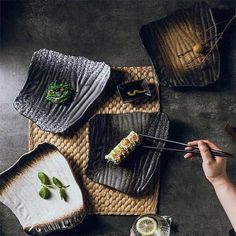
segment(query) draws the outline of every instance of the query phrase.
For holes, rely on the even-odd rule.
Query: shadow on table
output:
[[[170,176],[169,171],[169,166],[173,165],[173,162],[180,162],[185,160],[179,156],[183,155],[185,154],[173,152],[169,152],[165,151],[167,152],[163,152],[161,159],[161,169],[160,173],[161,177],[159,201],[158,206],[162,205],[162,197],[164,197],[162,193],[163,191],[162,189],[164,188],[165,182],[168,176]],[[184,140],[188,133],[191,132],[191,127],[190,127],[185,123],[179,120],[175,119],[170,121],[170,130],[168,139],[171,140],[181,142],[186,142]],[[171,228],[171,235],[176,235],[178,232],[178,224],[173,221],[175,219],[172,219]],[[173,148],[173,146],[173,145],[169,144],[165,146],[168,147]],[[160,207],[158,207],[157,211],[158,213],[160,209]],[[183,147],[181,146],[174,146],[175,147]]]
[[[76,235],[85,236],[125,236],[129,235],[129,230],[131,227],[137,216],[109,216],[91,215],[87,215],[83,222],[76,227],[70,230],[60,231],[51,234],[49,235],[56,236],[64,236],[68,235],[72,236]]]

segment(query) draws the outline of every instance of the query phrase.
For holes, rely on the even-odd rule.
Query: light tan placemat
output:
[[[40,129],[30,121],[29,134],[29,149],[31,150],[36,147],[39,143],[46,142],[54,144],[68,160],[75,174],[83,192],[86,207],[89,214],[118,215],[137,215],[147,213],[155,213],[158,201],[158,192],[159,190],[158,177],[155,178],[157,182],[146,190],[144,196],[137,197],[133,197],[96,183],[87,178],[85,174],[86,162],[87,162],[89,145],[88,140],[88,123],[84,124],[76,133],[71,135],[55,134],[45,132]],[[97,113],[116,113],[145,112],[154,112],[159,111],[159,101],[156,100],[148,102],[138,106],[133,106],[130,104],[124,104],[121,100],[117,92],[113,96],[108,99],[102,106],[94,111]],[[156,83],[151,65],[146,67],[129,67],[115,68],[125,73],[125,81],[136,80],[146,78],[151,83]]]

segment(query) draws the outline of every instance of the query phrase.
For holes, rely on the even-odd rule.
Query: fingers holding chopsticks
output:
[[[189,147],[186,147],[185,150],[194,150],[199,149],[200,152],[202,157],[205,161],[209,161],[212,160],[212,154],[215,154],[214,155],[214,157],[215,159],[219,157],[219,156],[216,155],[217,153],[222,151],[219,147],[210,141],[208,140],[196,140],[194,141],[188,142]],[[192,153],[188,153],[184,155],[184,158],[190,158],[194,155]],[[213,149],[213,153],[211,152]]]
[[[183,146],[179,149],[180,148],[164,148],[153,146],[146,146],[144,145],[141,147],[146,148],[147,148],[155,150],[162,150],[169,151],[184,152],[186,153],[184,157],[187,158],[191,158],[193,154],[201,154],[198,145],[200,144],[197,142],[201,141],[206,145],[208,145],[208,148],[211,150],[206,150],[206,152],[211,152],[207,154],[210,154],[214,156],[214,158],[218,156],[225,157],[230,157],[233,155],[232,154],[225,152],[221,151],[216,145],[208,140],[196,140],[188,143],[188,144],[171,140],[161,138],[143,134],[139,134],[142,138],[146,138],[152,140],[154,140],[163,141],[172,145],[174,145]],[[185,147],[185,150],[181,148]]]
[[[196,141],[192,141],[188,142],[188,145],[193,146],[198,146],[198,142],[201,141],[205,143],[209,146],[209,148],[220,151],[222,151],[218,146],[209,140],[194,140]]]
[[[196,140],[188,142],[189,147],[185,147],[185,150],[189,151],[199,149],[199,150],[201,153],[201,155],[205,156],[214,155],[214,157],[217,157],[216,153],[222,152],[222,151],[217,145],[212,142],[208,140]],[[184,158],[190,158],[194,155],[192,153],[188,153],[184,155]],[[220,154],[219,156],[221,156]]]
[[[193,154],[191,153],[186,153],[184,156],[185,159],[192,158]],[[191,151],[195,148],[191,147],[185,147],[185,150],[190,151]]]
[[[203,170],[207,179],[212,183],[215,183],[217,179],[225,178],[227,176],[226,173],[226,158],[224,157],[217,156],[217,152],[212,152],[213,149],[216,151],[221,151],[221,149],[216,145],[210,141],[208,140],[198,140],[190,142],[187,144],[193,146],[184,148],[187,150],[193,150],[197,148],[199,149],[202,159],[202,164]],[[188,153],[183,157],[187,158],[191,158],[192,157],[192,153]]]

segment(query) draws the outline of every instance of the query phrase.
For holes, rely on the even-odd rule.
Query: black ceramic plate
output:
[[[219,78],[220,66],[220,55],[217,47],[211,52],[205,61],[201,63],[206,53],[202,54],[195,53],[191,51],[180,57],[177,56],[193,48],[192,47],[197,43],[203,43],[212,38],[206,45],[207,50],[215,44],[217,32],[211,9],[209,7],[206,3],[202,2],[196,4],[189,8],[176,11],[171,15],[156,21],[149,23],[141,27],[140,36],[145,47],[151,59],[154,66],[156,75],[162,86],[176,87],[179,86],[197,86],[201,87],[215,82]]]
[[[110,66],[109,66],[103,62],[97,62],[89,60],[83,57],[68,56],[57,52],[45,49],[41,49],[33,54],[31,63],[28,74],[28,78],[24,87],[14,101],[14,106],[17,111],[34,122],[43,130],[55,133],[59,133],[63,132],[78,121],[95,101],[103,91],[110,77]],[[51,82],[60,82],[69,84],[75,92],[73,98],[69,101],[63,104],[54,104],[46,100],[47,91],[48,87]]]
[[[89,152],[89,158],[86,171],[87,176],[94,181],[108,186],[130,195],[140,194],[150,182],[154,176],[157,170],[159,160],[161,155],[161,151],[156,151],[156,152],[138,147],[118,166],[108,162],[104,159],[106,154],[107,154],[119,143],[121,139],[125,137],[133,130],[138,133],[141,133],[163,138],[168,138],[169,123],[167,115],[163,113],[140,113],[114,114],[102,114],[94,116],[89,123],[89,143],[90,147]],[[162,142],[155,144],[164,147],[165,144]]]

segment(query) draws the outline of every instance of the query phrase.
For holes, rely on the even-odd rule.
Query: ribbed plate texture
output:
[[[141,28],[140,32],[140,36],[145,47],[151,59],[155,69],[156,75],[162,86],[176,87],[181,86],[197,86],[201,87],[215,82],[219,78],[220,66],[220,57],[218,47],[215,47],[204,62],[200,65],[205,55],[195,53],[192,51],[179,58],[178,55],[179,55],[191,49],[197,43],[203,43],[212,38],[214,38],[207,43],[207,48],[213,47],[217,39],[215,36],[217,35],[217,31],[211,10],[207,4],[203,2],[200,3],[197,3],[188,9],[178,10],[171,15],[156,21],[148,23]]]
[[[83,57],[68,56],[57,52],[45,49],[41,49],[33,54],[31,63],[28,74],[28,78],[24,87],[18,96],[14,99],[14,106],[17,111],[34,122],[43,130],[55,133],[59,133],[63,132],[82,118],[82,117],[103,91],[110,77],[110,67],[103,62],[97,62],[89,60]],[[72,100],[64,104],[54,104],[46,100],[47,88],[51,82],[60,82],[69,84],[75,92],[75,95]]]
[[[88,177],[94,181],[108,186],[131,195],[140,194],[150,182],[157,171],[159,160],[161,155],[161,151],[148,150],[138,146],[120,165],[115,165],[106,161],[104,156],[109,153],[120,141],[120,140],[128,135],[132,130],[138,133],[145,134],[166,139],[168,135],[169,123],[167,116],[163,113],[129,113],[131,114],[101,115],[97,115],[90,120],[89,125],[89,144],[90,144],[88,165],[86,173]],[[155,145],[161,147],[165,146],[165,142],[156,142]]]

